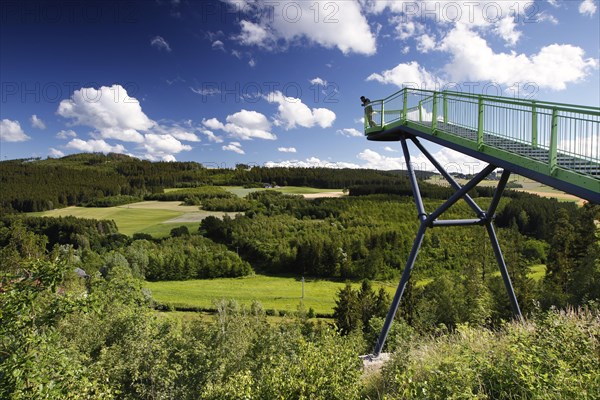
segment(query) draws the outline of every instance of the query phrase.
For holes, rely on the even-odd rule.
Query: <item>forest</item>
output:
[[[587,203],[583,206],[511,190],[502,200],[496,218],[499,238],[525,322],[513,321],[508,298],[483,227],[432,228],[427,234],[385,348],[393,357],[379,372],[363,373],[358,355],[370,353],[391,302],[388,292],[374,289],[373,281],[398,282],[418,226],[408,181],[402,171],[261,168],[239,165],[233,169],[207,169],[196,163],[152,163],[118,155],[83,154],[45,160],[13,160],[0,162],[0,261],[0,398],[239,399],[369,399],[456,398],[467,399],[600,398],[600,206]],[[257,273],[278,276],[302,276],[349,283],[335,294],[337,303],[331,314],[317,317],[300,302],[294,314],[273,321],[259,302],[241,306],[234,298],[214,300],[211,317],[185,318],[159,304],[143,286],[144,281],[176,281],[247,276]],[[107,207],[143,200],[177,201],[207,210],[239,212],[236,216],[206,217],[194,230],[182,225],[163,239],[140,233],[122,235],[114,221],[31,216],[25,213],[68,206]],[[262,188],[241,198],[219,186],[234,185],[261,188],[268,184],[347,189],[347,197],[309,199]],[[425,208],[432,211],[448,197],[449,188],[422,182]],[[465,202],[451,207],[445,218],[473,217]],[[484,187],[471,192],[482,208],[489,204],[492,190]],[[543,276],[533,277],[531,267],[545,265]],[[357,290],[349,282],[360,282]]]
[[[368,170],[313,168],[268,168],[239,164],[233,169],[214,168],[209,169],[196,162],[150,162],[119,154],[76,154],[57,159],[27,159],[9,160],[0,162],[0,210],[4,212],[32,212],[88,203],[107,197],[122,196],[144,197],[163,192],[163,188],[194,188],[207,185],[211,186],[228,185],[253,186],[265,184],[288,186],[309,186],[319,188],[347,188],[358,185],[380,185],[395,186],[400,184],[408,188],[408,181],[402,172],[387,172]],[[427,177],[431,173],[421,172],[420,177]]]

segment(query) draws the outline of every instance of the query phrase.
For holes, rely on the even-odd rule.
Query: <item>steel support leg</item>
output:
[[[383,327],[375,346],[373,354],[374,358],[378,357],[384,345],[395,315],[399,306],[400,301],[403,295],[422,243],[426,230],[426,225],[422,221],[407,261],[398,287],[389,310]]]
[[[496,210],[511,173],[510,171],[504,170],[495,192],[491,203],[487,212],[488,217],[485,224],[492,246],[503,281],[506,288],[514,315],[522,322],[523,320],[522,314],[510,279],[506,265],[492,222]]]
[[[424,207],[417,178],[412,164],[410,154],[406,140],[403,136],[401,139],[401,143],[405,160],[407,166],[407,170],[411,184],[413,192],[413,196],[417,210],[419,220],[424,221],[427,217]]]
[[[457,191],[430,215],[425,212],[416,175],[410,160],[410,156],[405,137],[401,137],[401,143],[407,167],[408,174],[413,190],[413,195],[420,222],[420,226],[415,239],[401,278],[382,329],[377,341],[371,358],[377,358],[383,349],[385,342],[406,287],[422,244],[425,233],[428,226],[450,226],[485,225],[493,248],[494,252],[511,304],[514,314],[522,321],[522,316],[507,269],[503,255],[492,223],[493,217],[503,192],[510,176],[510,171],[504,171],[487,212],[483,211],[468,195],[468,191],[472,189],[497,167],[489,165],[462,187],[456,182],[415,138],[410,137],[418,147]],[[473,220],[444,220],[440,221],[436,219],[461,198],[465,199],[469,205],[478,215],[479,219]]]
[[[420,226],[407,261],[405,267],[402,277],[389,310],[383,327],[374,349],[373,356],[378,357],[383,347],[401,299],[413,268],[424,237],[427,225],[425,223],[427,216],[425,212],[416,174],[410,160],[410,153],[406,142],[406,138],[402,136],[401,141],[404,156],[406,162],[408,175],[413,189],[413,195],[420,222]]]
[[[505,188],[511,174],[511,171],[504,170],[504,171],[498,184],[488,210],[487,214],[490,219],[494,217],[495,212],[499,204],[500,200]]]
[[[508,273],[504,258],[494,229],[491,221],[488,221],[485,225],[487,230],[502,277],[506,288],[514,315],[515,315],[522,323],[523,319],[518,302]]]

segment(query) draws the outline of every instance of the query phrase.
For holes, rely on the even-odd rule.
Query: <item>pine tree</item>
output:
[[[596,220],[600,219],[600,206],[586,203],[584,207],[579,210],[576,232],[577,240],[575,241],[574,250],[576,258],[576,266],[573,272],[572,283],[570,287],[570,291],[574,305],[580,305],[591,300],[600,300],[600,246],[599,242],[600,231],[596,225]]]
[[[333,315],[338,328],[343,334],[347,334],[358,328],[362,327],[362,318],[359,307],[359,301],[357,292],[353,290],[349,283],[342,289],[341,289],[336,300],[336,304]]]
[[[370,318],[374,315],[376,303],[376,295],[372,288],[371,282],[366,279],[361,283],[361,288],[358,293],[358,299],[360,306],[360,311],[363,330],[369,330],[369,323]]]
[[[567,305],[569,301],[569,294],[571,290],[574,268],[575,268],[574,255],[576,237],[574,228],[570,221],[568,212],[561,208],[557,210],[550,247],[545,282],[545,297],[550,303],[562,308]]]

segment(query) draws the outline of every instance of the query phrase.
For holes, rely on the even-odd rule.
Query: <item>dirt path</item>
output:
[[[576,202],[580,206],[584,206],[585,200],[570,194],[557,192],[548,192],[538,191],[526,189],[512,189],[515,190],[520,191],[537,195],[543,197],[551,198],[555,198],[561,200],[566,200]]]
[[[303,194],[303,197],[307,199],[324,198],[337,198],[346,195],[341,191],[338,192],[324,192],[309,194]]]
[[[198,211],[198,206],[192,206],[182,205],[182,201],[145,201],[141,202],[118,206],[119,208],[136,209],[144,209],[165,210],[182,212],[187,213],[192,213]]]
[[[244,214],[242,213],[231,212],[209,211],[201,210],[199,211],[186,213],[178,217],[170,219],[161,223],[167,224],[182,223],[189,223],[200,222],[204,219],[209,216],[213,216],[222,219],[224,215],[229,215],[230,217],[234,218],[236,214]]]

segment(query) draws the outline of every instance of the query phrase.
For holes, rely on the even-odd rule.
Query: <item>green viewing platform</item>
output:
[[[600,203],[600,108],[497,96],[477,95],[451,91],[434,91],[405,88],[384,99],[371,102],[371,125],[365,112],[365,133],[369,141],[397,141],[407,137],[417,137],[428,140],[504,169],[582,198],[594,203]]]

